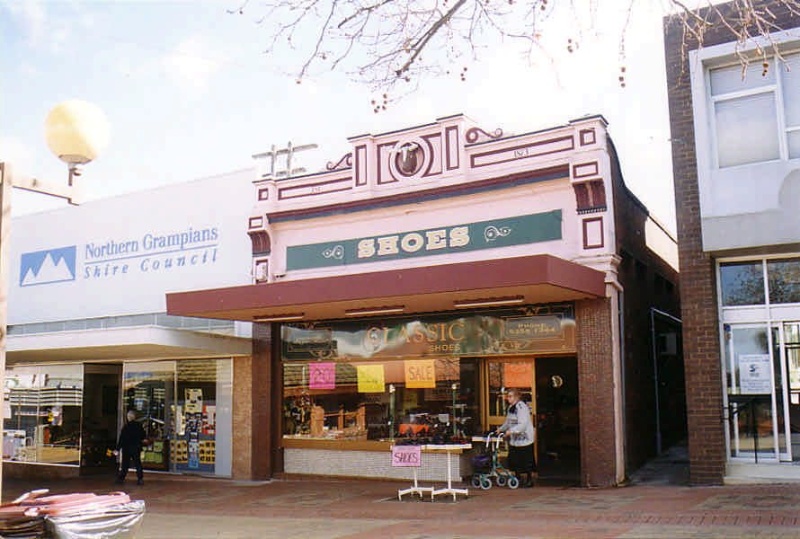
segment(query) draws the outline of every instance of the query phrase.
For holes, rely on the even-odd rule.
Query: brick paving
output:
[[[471,489],[469,497],[442,497],[435,500],[406,497],[398,502],[396,491],[409,485],[399,482],[322,479],[291,479],[266,482],[241,482],[231,480],[147,474],[144,487],[126,483],[121,490],[146,501],[147,511],[138,537],[142,539],[373,538],[390,539],[616,538],[632,539],[667,538],[800,538],[800,484],[736,485],[717,487],[692,487],[665,482],[644,482],[616,488],[592,489],[553,485],[514,490],[495,487],[487,491]],[[33,488],[49,488],[53,493],[82,492],[104,493],[120,489],[107,477],[96,477],[31,483],[8,479],[4,480],[4,501]]]

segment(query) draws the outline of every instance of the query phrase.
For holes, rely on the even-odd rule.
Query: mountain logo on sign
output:
[[[76,245],[71,246],[26,253],[21,254],[20,277],[20,287],[71,281],[76,280]]]

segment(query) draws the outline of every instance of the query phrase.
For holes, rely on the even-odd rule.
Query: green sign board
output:
[[[329,242],[287,247],[287,270],[305,269],[372,262],[503,247],[561,239],[561,209],[548,212],[407,232]]]

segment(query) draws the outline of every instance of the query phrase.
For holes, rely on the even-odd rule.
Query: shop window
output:
[[[761,261],[747,261],[745,262],[734,262],[720,264],[720,286],[723,306],[761,305],[765,303],[765,291],[763,273],[763,266]]]
[[[770,303],[775,304],[796,303],[800,303],[800,259],[785,259],[783,260],[771,260],[767,262],[769,293]]]
[[[129,364],[125,365],[123,396],[124,410],[135,410],[153,444],[145,448],[142,455],[143,465],[148,469],[194,473],[207,473],[226,476],[231,473],[232,392],[231,360],[226,359],[166,361]]]
[[[83,393],[83,374],[82,365],[50,365],[45,367],[33,366],[15,366],[6,370],[6,385],[4,393],[4,407],[3,456],[5,460],[54,464],[79,465],[80,459],[81,417]]]
[[[477,406],[477,360],[453,358],[415,360],[310,362],[288,362],[284,364],[284,392],[283,425],[285,437],[347,441],[410,439],[435,443],[469,436],[480,431]]]

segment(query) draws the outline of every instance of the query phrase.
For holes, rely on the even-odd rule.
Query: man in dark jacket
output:
[[[123,483],[132,462],[136,470],[137,480],[137,484],[143,485],[143,471],[141,459],[141,453],[146,434],[141,424],[136,421],[136,413],[132,410],[127,412],[127,420],[120,433],[117,445],[117,449],[120,454],[120,467],[117,479],[117,483]]]

